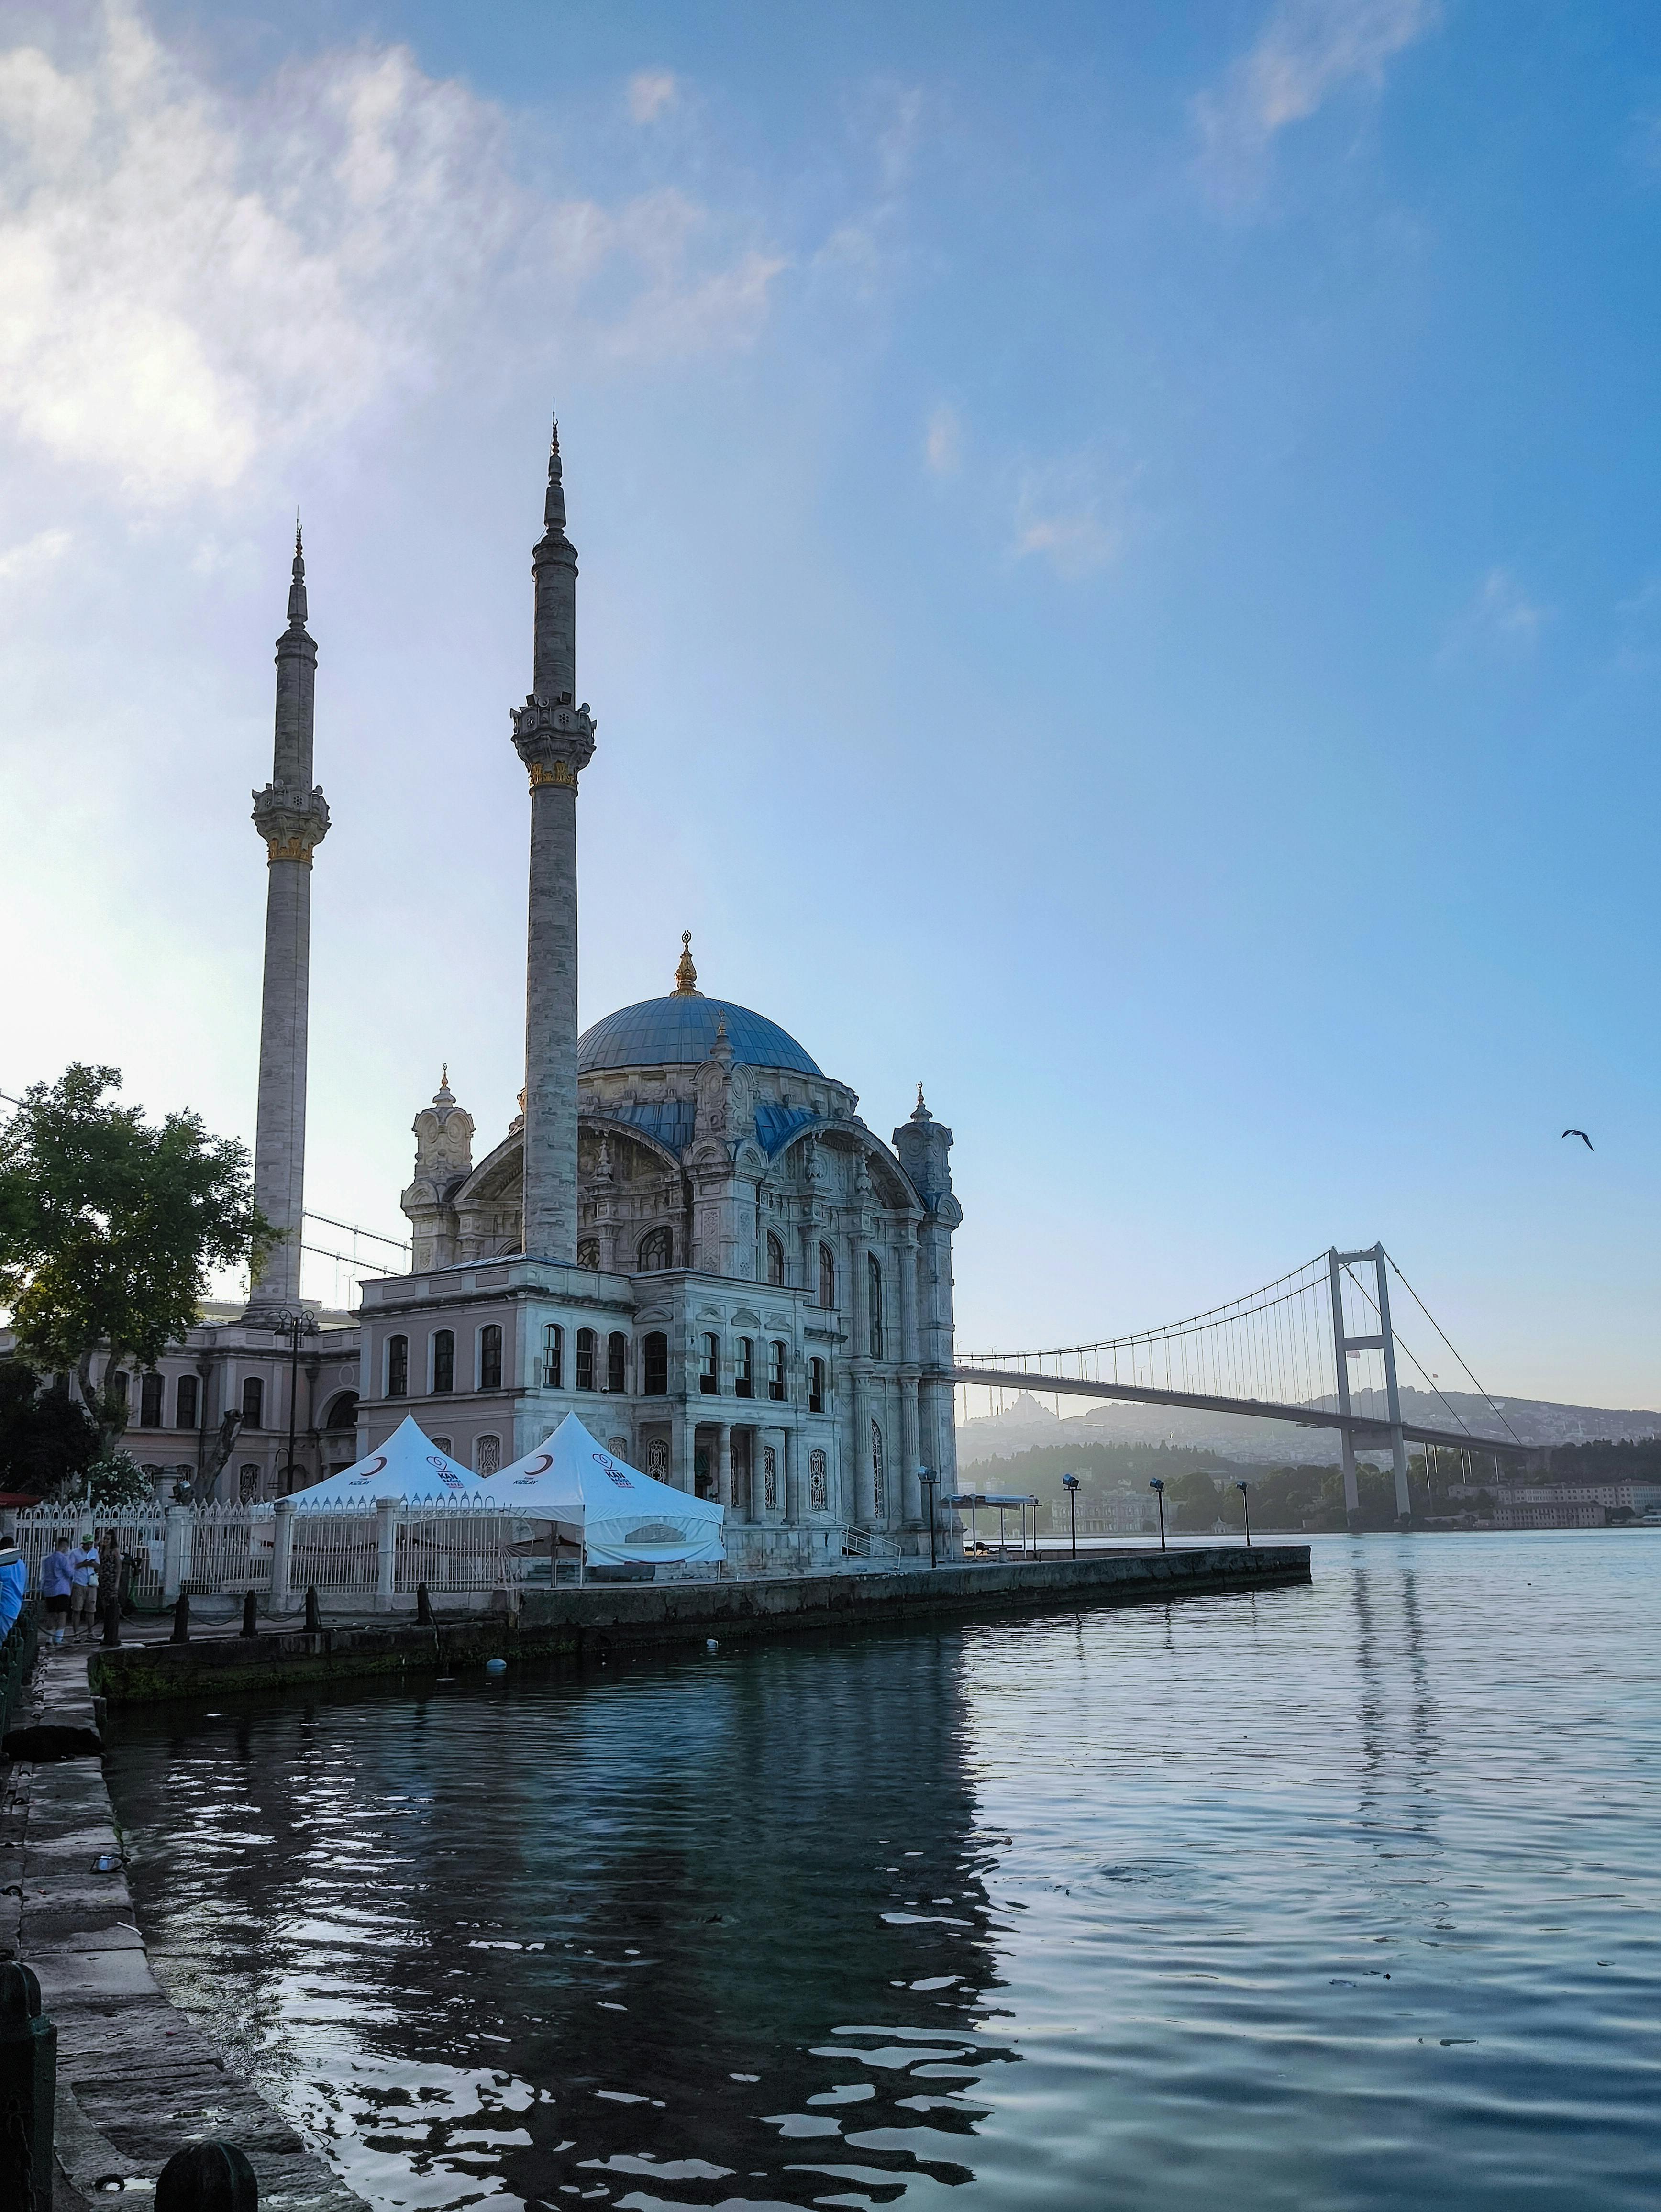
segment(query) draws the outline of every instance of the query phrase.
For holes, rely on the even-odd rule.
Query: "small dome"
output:
[[[630,1006],[609,1014],[584,1031],[579,1040],[579,1073],[634,1067],[697,1064],[708,1057],[723,1016],[734,1062],[818,1077],[823,1073],[802,1047],[778,1025],[752,1010],[688,990]]]

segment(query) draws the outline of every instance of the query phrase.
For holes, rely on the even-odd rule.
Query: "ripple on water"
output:
[[[1661,1734],[1652,1591],[1661,1538],[1626,1534],[1317,1541],[1312,1589],[745,1651],[472,1692],[465,1685],[126,1725],[108,1763],[157,1972],[374,2205],[390,2207],[929,2204],[949,2188],[998,2208],[1443,2208],[1610,2212],[1647,2207],[1660,2058],[1654,1791]]]

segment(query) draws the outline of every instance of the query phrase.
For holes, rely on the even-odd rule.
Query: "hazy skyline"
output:
[[[130,1098],[252,1138],[265,870],[249,794],[270,775],[272,670],[295,506],[303,512],[319,677],[317,768],[335,823],[314,872],[308,1203],[396,1232],[414,1115],[448,1069],[487,1146],[503,1133],[521,1079],[526,800],[507,715],[530,681],[529,577],[551,398],[557,392],[580,590],[579,684],[599,724],[581,810],[584,1020],[669,988],[684,927],[705,988],[782,1022],[885,1136],[924,1086],[956,1137],[959,1344],[1057,1343],[1169,1320],[1275,1276],[1330,1243],[1386,1242],[1492,1390],[1621,1406],[1656,1403],[1655,740],[1661,637],[1654,337],[1661,175],[1661,27],[1650,9],[1379,0],[757,10],[629,5],[76,7],[63,0],[0,25],[0,647],[9,968],[0,1087],[11,1094],[77,1058],[120,1065]]]

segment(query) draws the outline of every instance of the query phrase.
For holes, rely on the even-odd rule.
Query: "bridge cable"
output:
[[[1457,1361],[1477,1393],[1500,1421],[1514,1442],[1521,1447],[1523,1443],[1503,1412],[1480,1382],[1463,1358],[1457,1351],[1392,1257],[1386,1252],[1386,1260],[1436,1333]]]

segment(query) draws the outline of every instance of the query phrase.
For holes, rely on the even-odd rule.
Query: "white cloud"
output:
[[[1018,485],[1013,550],[1016,558],[1043,557],[1059,577],[1074,581],[1113,560],[1123,547],[1125,529],[1095,448],[1087,448],[1075,455],[1024,471]]]
[[[1262,159],[1280,131],[1315,114],[1335,91],[1357,80],[1375,90],[1381,87],[1389,59],[1430,32],[1439,19],[1438,0],[1278,0],[1255,46],[1232,67],[1220,89],[1201,94],[1193,104],[1193,116],[1202,140],[1202,170],[1213,195],[1226,204],[1252,198],[1260,183]]]
[[[72,533],[64,528],[48,528],[26,541],[0,552],[0,584],[26,580],[55,566],[67,551],[72,541]]]
[[[0,52],[0,424],[63,460],[105,471],[128,498],[152,504],[237,484],[259,457],[348,422],[392,388],[430,382],[447,356],[486,343],[511,310],[516,331],[558,332],[567,352],[670,355],[748,342],[763,319],[784,257],[731,237],[708,210],[669,190],[617,204],[537,197],[516,179],[504,114],[462,85],[426,76],[406,48],[361,46],[288,70],[240,100],[216,90],[164,50],[130,0],[108,0],[82,19],[89,34],[70,62],[24,46]]]
[[[660,70],[636,72],[627,81],[627,100],[630,118],[637,125],[649,124],[678,103],[679,87],[673,74]]]
[[[943,402],[933,410],[927,426],[924,447],[927,464],[932,472],[943,476],[955,474],[961,465],[961,423],[956,409]]]
[[[1530,599],[1511,570],[1502,566],[1493,568],[1484,577],[1469,605],[1450,630],[1444,657],[1467,647],[1500,648],[1520,655],[1532,651],[1543,628],[1552,620],[1555,610]]]

